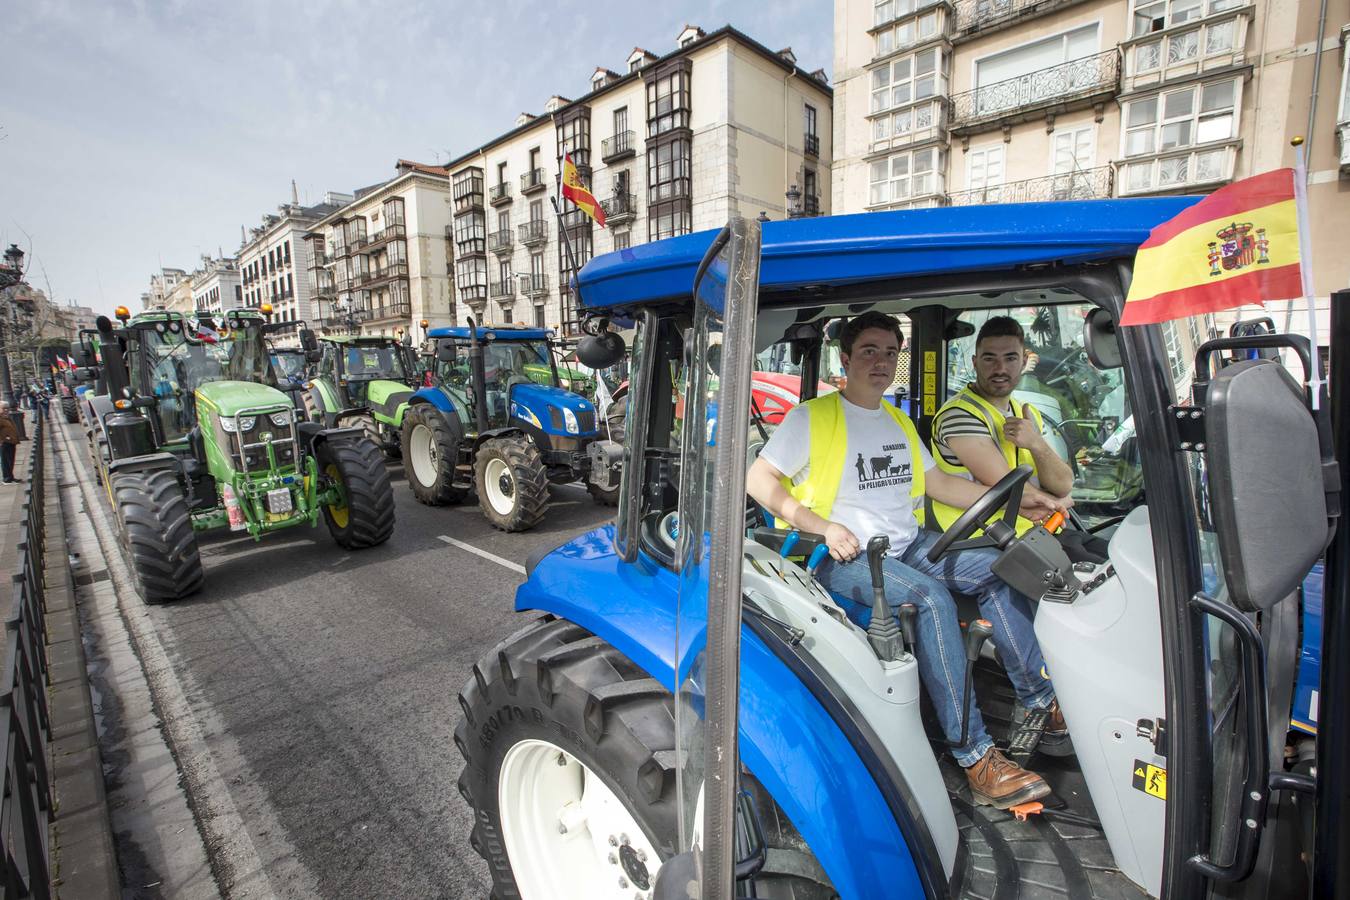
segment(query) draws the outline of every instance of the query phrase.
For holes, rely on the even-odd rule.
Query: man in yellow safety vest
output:
[[[865,627],[871,611],[871,580],[859,543],[881,533],[890,537],[890,551],[883,563],[887,599],[894,609],[909,601],[918,607],[917,655],[920,674],[954,756],[965,769],[975,801],[1003,809],[1047,795],[1050,787],[1037,775],[1020,767],[993,746],[972,695],[966,744],[960,745],[965,656],[952,589],[978,597],[981,613],[993,625],[993,639],[1021,702],[1029,709],[1049,711],[1046,734],[1062,733],[1065,729],[1034,633],[1030,602],[989,571],[998,551],[982,549],[955,552],[932,564],[925,556],[939,535],[920,528],[924,496],[963,509],[985,493],[985,487],[937,468],[908,417],[882,398],[894,380],[903,335],[893,317],[869,311],[850,320],[840,332],[840,350],[846,377],[845,389],[795,406],[770,438],[747,474],[747,489],[751,496],[788,526],[824,536],[831,552],[816,574],[854,620]],[[1039,492],[1024,497],[1021,512],[1032,517],[1047,516],[1059,506]]]
[[[987,320],[978,332],[974,352],[975,380],[942,406],[934,420],[932,454],[940,471],[990,487],[1018,465],[1030,465],[1034,473],[1024,492],[1048,505],[1073,506],[1069,496],[1073,483],[1073,471],[1044,438],[1042,415],[1032,404],[1019,402],[1012,396],[1027,365],[1028,354],[1022,325],[1009,316],[995,316]],[[1080,531],[1064,531],[1059,538],[1071,559],[1097,561],[1105,557],[1105,542]],[[935,501],[930,505],[936,528],[948,529],[965,510],[966,506]],[[1022,515],[1016,523],[1018,536],[1038,523]]]

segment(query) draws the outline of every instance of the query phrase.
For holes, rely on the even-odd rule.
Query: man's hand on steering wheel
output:
[[[949,552],[980,547],[1004,547],[1015,538],[1015,523],[1017,511],[1026,507],[1024,488],[1033,471],[1027,464],[1015,468],[988,490],[944,531],[927,553],[928,562],[936,562]],[[1000,510],[1004,515],[995,523],[989,522]],[[983,528],[986,532],[979,537],[971,538],[974,532]],[[991,535],[991,530],[1000,537]]]

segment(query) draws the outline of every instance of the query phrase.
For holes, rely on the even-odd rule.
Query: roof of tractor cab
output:
[[[485,325],[475,329],[479,341],[493,340],[497,341],[530,340],[541,340],[550,338],[554,335],[551,329],[508,326]],[[466,340],[470,339],[470,329],[466,326],[432,328],[427,331],[428,338],[456,338]]]
[[[398,345],[400,341],[397,337],[389,335],[325,335],[317,337],[319,341],[345,345],[348,344],[366,346]]]
[[[1201,199],[1197,196],[1112,200],[1065,201],[880,212],[768,222],[763,224],[760,273],[761,306],[769,294],[802,288],[1016,268],[1050,264],[1069,264],[1131,257],[1152,229]],[[691,296],[696,269],[717,232],[711,230],[631,247],[593,258],[578,272],[581,306],[590,309],[625,308]]]

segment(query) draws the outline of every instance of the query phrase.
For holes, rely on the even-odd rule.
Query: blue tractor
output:
[[[435,344],[428,384],[412,394],[402,427],[405,470],[416,499],[431,506],[458,503],[473,491],[484,514],[495,527],[508,532],[525,531],[543,519],[549,503],[549,485],[583,481],[596,501],[609,506],[617,502],[619,447],[601,434],[594,403],[561,387],[551,345],[551,330],[497,325],[475,325],[471,320],[468,326],[433,328],[426,335]]]
[[[498,898],[621,898],[1162,897],[1350,897],[1350,788],[1339,770],[1350,757],[1350,722],[1339,710],[1338,690],[1350,682],[1346,576],[1350,537],[1334,529],[1350,416],[1331,425],[1306,338],[1281,334],[1225,336],[1212,314],[1117,329],[1137,245],[1195,198],[1154,198],[890,212],[763,224],[735,218],[723,231],[678,237],[592,259],[577,279],[586,316],[637,329],[617,520],[530,559],[515,605],[531,621],[483,655],[462,689],[455,740],[466,762],[458,789],[475,814],[471,843],[489,864]],[[754,356],[785,344],[811,393],[831,322],[871,309],[907,320],[912,364],[907,376],[914,421],[926,441],[948,388],[951,361],[970,354],[974,321],[994,310],[1032,320],[1042,308],[1073,313],[1080,326],[1055,338],[1103,371],[1122,374],[1126,406],[1077,431],[1075,490],[1101,479],[1107,461],[1129,469],[1126,491],[1094,490],[1088,512],[1070,523],[1109,541],[1106,561],[1071,564],[1039,526],[1019,537],[1011,526],[1029,467],[1016,468],[946,530],[931,551],[941,556],[1002,510],[980,540],[1000,553],[995,572],[1035,602],[1034,627],[1067,722],[1071,753],[1054,759],[1023,746],[1054,791],[1042,801],[1005,811],[978,804],[925,709],[912,626],[879,600],[871,617],[898,628],[903,640],[871,641],[849,604],[814,578],[822,538],[767,528],[744,492],[752,434],[717,424],[749,419]],[[971,625],[964,668],[997,740],[1020,738],[1018,713],[999,660]],[[1301,582],[1322,558],[1320,711],[1290,710],[1299,687]],[[1350,360],[1349,296],[1333,309],[1332,361]],[[582,355],[596,368],[618,350],[603,328]],[[1106,391],[1064,391],[1063,404],[1105,403]],[[1332,393],[1350,391],[1345,363],[1332,376]],[[1250,349],[1280,350],[1282,360],[1246,357]]]

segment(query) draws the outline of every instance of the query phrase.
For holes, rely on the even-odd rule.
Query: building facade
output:
[[[179,284],[189,280],[188,274],[184,269],[162,267],[159,272],[151,276],[149,290],[140,296],[143,310],[168,309],[172,294]]]
[[[1350,229],[1350,102],[1347,98],[1344,12],[1321,21],[1319,3],[1301,0],[1262,6],[1246,0],[835,0],[834,206],[838,212],[1027,201],[1206,193],[1236,179],[1293,164],[1292,137],[1307,136],[1315,291],[1321,297],[1350,283],[1350,258],[1336,247],[1336,238]]]
[[[242,283],[237,262],[232,258],[203,256],[201,267],[193,272],[191,278],[194,310],[199,314],[219,315],[225,310],[244,306]]]
[[[305,235],[305,255],[310,261],[306,285],[318,302],[313,322],[326,331],[358,330],[366,334],[395,334],[408,331],[415,322],[427,321],[429,327],[446,326],[453,322],[447,244],[450,234],[450,186],[446,168],[399,160],[394,179],[356,192],[354,199],[315,222]]]
[[[677,37],[675,49],[663,56],[636,47],[617,71],[597,67],[585,95],[574,100],[553,96],[541,115],[521,114],[512,130],[449,163],[456,321],[521,322],[574,334],[579,323],[569,283],[574,272],[595,254],[725,224],[730,215],[782,217],[828,213],[830,204],[832,93],[821,70],[811,74],[798,67],[790,50],[773,52],[730,26],[711,33],[687,25]],[[608,226],[601,228],[574,206],[557,219],[558,172],[565,152],[605,211]]]
[[[273,308],[273,322],[310,321],[318,312],[313,307],[308,275],[311,262],[308,243],[303,238],[315,224],[352,199],[350,195],[329,192],[322,203],[308,207],[300,205],[293,182],[291,203],[279,206],[277,214],[264,214],[261,224],[245,231],[237,258],[243,306],[256,307],[267,301]]]

